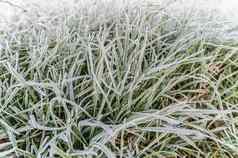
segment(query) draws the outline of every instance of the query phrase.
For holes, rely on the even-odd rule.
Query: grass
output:
[[[206,31],[191,27],[189,19],[175,19],[170,16],[161,5],[128,4],[109,2],[105,3],[99,2],[92,5],[89,10],[87,5],[82,5],[75,10],[67,10],[44,14],[40,11],[27,13],[27,21],[13,25],[0,32],[0,128],[0,157],[17,157],[42,158],[46,157],[75,158],[136,158],[140,157],[151,158],[180,158],[184,157],[193,158],[234,158],[238,156],[238,133],[237,128],[238,122],[238,59],[238,49],[234,41],[222,41],[219,37],[208,35]]]

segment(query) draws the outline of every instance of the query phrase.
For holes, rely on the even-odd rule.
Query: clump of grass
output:
[[[188,29],[189,22],[174,21],[173,17],[169,16],[161,5],[146,5],[142,4],[132,5],[120,3],[120,7],[109,2],[98,2],[87,9],[87,5],[78,7],[76,11],[67,10],[60,14],[51,14],[37,17],[35,13],[29,15],[30,20],[1,31],[0,36],[1,47],[0,58],[0,157],[14,156],[23,157],[60,157],[65,158],[88,157],[128,158],[143,157],[149,158],[161,157],[237,157],[237,107],[237,76],[238,72],[237,49],[236,45],[221,43],[201,32],[201,35]]]

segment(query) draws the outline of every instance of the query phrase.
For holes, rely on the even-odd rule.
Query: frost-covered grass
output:
[[[199,158],[229,158],[238,156],[238,133],[237,128],[238,122],[238,48],[235,41],[224,39],[221,23],[207,23],[202,20],[197,22],[193,15],[177,17],[171,15],[165,5],[138,3],[123,3],[119,0],[110,2],[80,5],[70,9],[47,13],[34,10],[28,13],[24,22],[11,25],[0,32],[0,150],[0,157],[65,158],[136,158],[140,157],[151,158],[174,158],[178,157]],[[195,24],[200,24],[207,27],[201,27]]]

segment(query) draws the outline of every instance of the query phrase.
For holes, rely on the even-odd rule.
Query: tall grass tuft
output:
[[[182,157],[211,158],[220,157],[229,158],[238,156],[238,136],[237,127],[238,109],[237,105],[238,101],[238,49],[235,41],[229,41],[218,37],[215,31],[222,33],[219,24],[204,23],[203,28],[194,25],[197,19],[192,16],[174,18],[164,4],[139,2],[142,3],[123,2],[118,0],[109,2],[97,1],[58,11],[41,12],[36,9],[25,13],[25,20],[9,26],[0,32],[0,153],[0,157],[59,158],[135,158],[142,157],[149,158]]]

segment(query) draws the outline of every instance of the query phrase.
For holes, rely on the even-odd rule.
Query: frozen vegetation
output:
[[[166,0],[157,1],[127,0],[118,0],[76,1],[56,3],[52,1],[48,3],[15,2],[11,4],[0,1],[9,7],[14,7],[14,12],[10,12],[1,19],[0,36],[0,157],[53,158],[202,158],[238,158],[238,64],[237,25],[234,17],[228,16],[227,10],[218,6],[224,1],[198,1]],[[216,8],[211,6],[217,4]],[[233,13],[231,8],[229,14]]]

